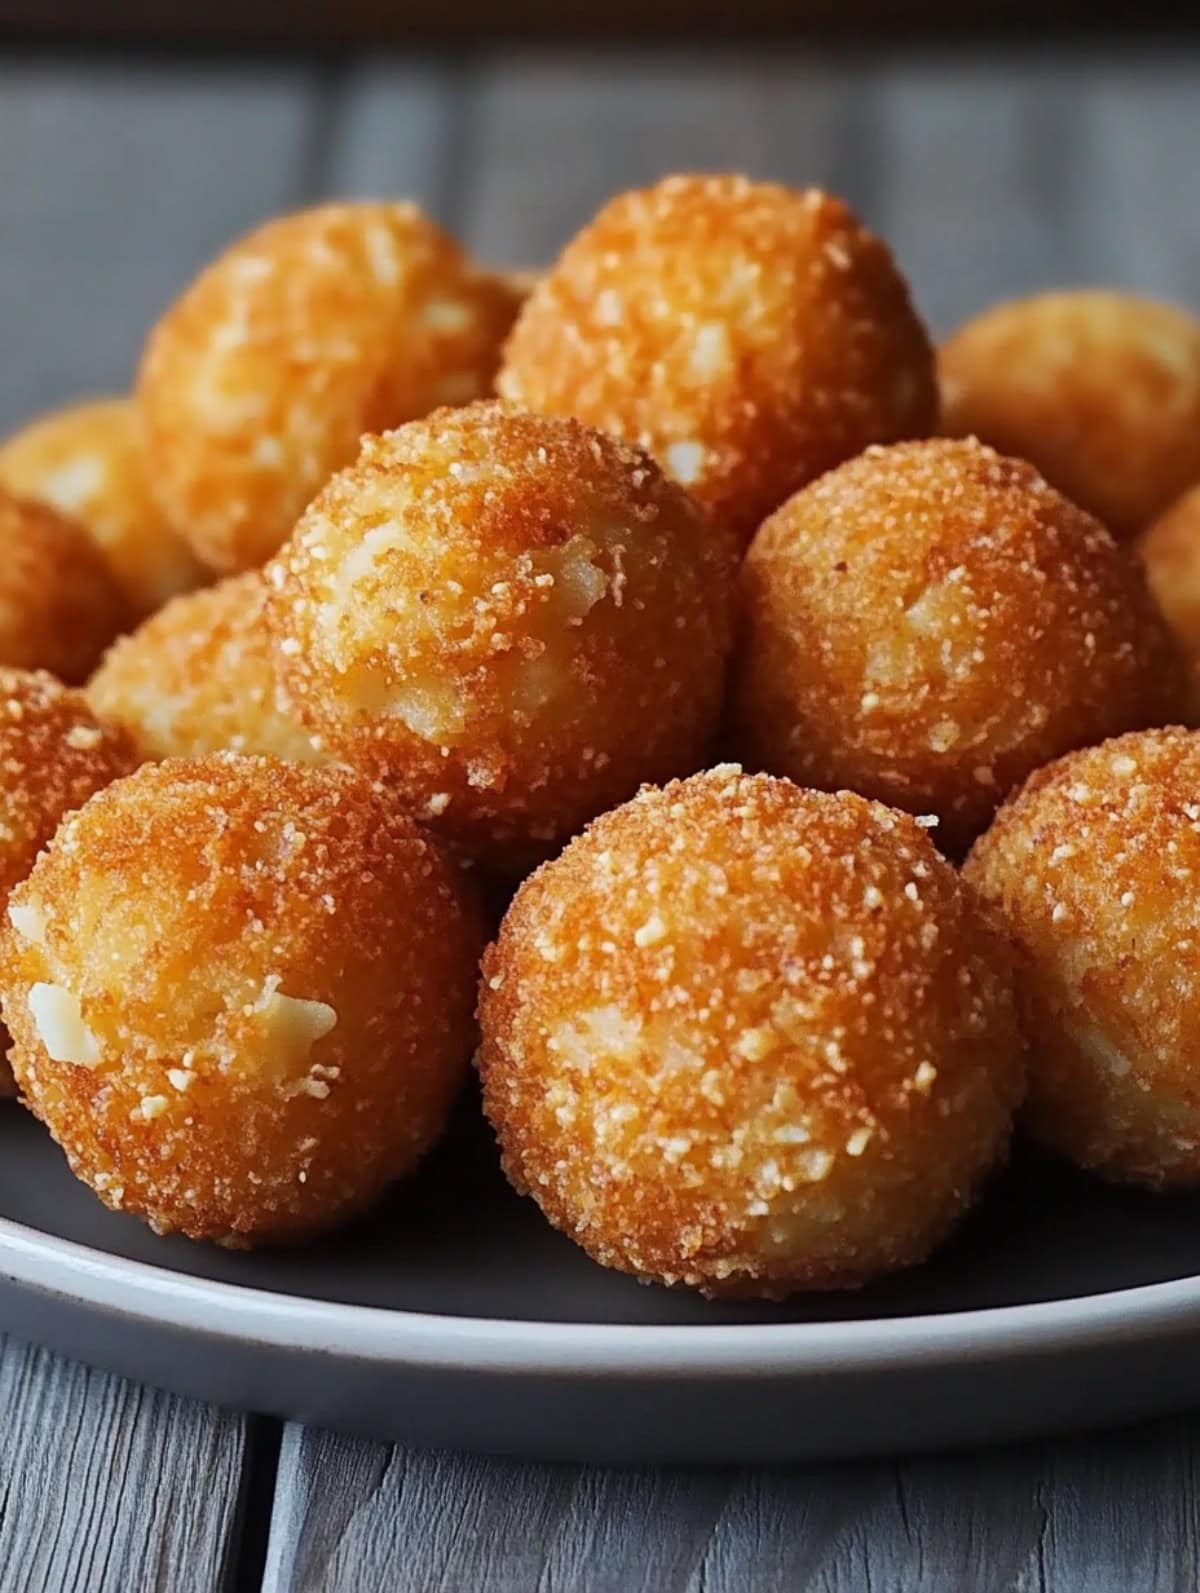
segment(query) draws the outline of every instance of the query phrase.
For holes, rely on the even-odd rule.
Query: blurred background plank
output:
[[[673,169],[748,170],[758,175],[825,183],[861,203],[866,186],[860,161],[861,129],[870,113],[862,94],[863,68],[792,55],[779,64],[760,54],[671,54],[630,53],[587,60],[555,54],[509,54],[485,62],[474,84],[463,161],[464,190],[461,221],[468,243],[485,256],[531,265],[552,259],[569,236],[615,191],[648,183]]]
[[[1076,127],[1082,108],[1082,78],[1067,65],[1036,59],[1009,60],[1001,69],[975,53],[938,60],[913,60],[880,69],[871,99],[876,111],[875,147],[879,174],[868,217],[893,247],[934,330],[942,334],[998,297],[1017,297],[1053,283],[1086,279],[1091,272],[1075,189],[1089,155],[1077,147]]]
[[[319,155],[319,69],[214,63],[202,67],[144,62],[9,59],[0,61],[0,303],[3,307],[5,373],[0,388],[0,431],[51,405],[80,394],[127,389],[146,329],[197,267],[233,236],[278,210],[297,204],[310,192]]]
[[[334,71],[327,101],[327,142],[318,187],[323,194],[361,197],[406,196],[418,201],[449,224],[447,197],[456,182],[460,129],[466,118],[466,88],[470,69],[452,66],[437,58],[349,62]]]
[[[59,1359],[46,1352],[0,1338],[0,1587],[12,1593],[71,1590],[89,1593],[140,1593],[153,1589],[209,1590],[223,1586],[239,1556],[239,1506],[247,1456],[248,1418],[152,1391]]]

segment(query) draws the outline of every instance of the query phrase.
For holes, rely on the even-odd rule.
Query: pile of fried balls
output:
[[[1114,291],[1061,291],[989,309],[934,350],[889,251],[839,198],[734,176],[682,175],[611,200],[542,275],[490,269],[410,203],[331,203],[266,223],[206,267],[150,331],[132,393],[51,413],[0,445],[0,993],[11,1074],[3,1077],[103,1203],[170,1232],[234,1247],[301,1243],[368,1208],[438,1141],[473,1060],[508,1180],[597,1261],[645,1279],[733,1297],[855,1286],[923,1259],[954,1228],[1022,1135],[1106,1179],[1160,1189],[1200,1186],[1200,729],[1200,554],[1200,323],[1187,312]]]

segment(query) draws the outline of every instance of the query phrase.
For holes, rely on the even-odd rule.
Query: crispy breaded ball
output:
[[[106,555],[134,618],[149,614],[173,596],[203,584],[210,576],[185,543],[167,524],[150,493],[140,431],[134,406],[129,398],[110,398],[80,403],[40,417],[0,444],[0,482],[15,494],[45,502],[80,522]]]
[[[226,572],[259,565],[278,548],[317,487],[354,457],[361,434],[423,415],[438,405],[465,402],[489,393],[502,344],[524,291],[503,275],[474,270],[447,235],[410,203],[331,203],[269,222],[233,245],[197,278],[152,330],[136,386],[151,462],[151,484],[169,520],[209,565]]]
[[[1186,717],[1189,724],[1200,724],[1200,484],[1178,499],[1140,538],[1136,548],[1151,592],[1162,610],[1181,647],[1188,666],[1189,686]]]
[[[416,825],[349,771],[226,754],[148,765],[104,791],[66,821],[10,903],[0,950],[0,996],[14,1044],[10,1060],[27,1101],[63,1148],[73,1170],[108,1206],[143,1216],[153,1228],[240,1246],[299,1239],[359,1212],[409,1169],[436,1138],[465,1071],[473,1036],[472,1003],[481,929],[460,873]]]
[[[939,816],[938,841],[951,852],[964,847],[985,827],[1002,798],[1034,769],[1068,750],[1123,731],[1178,720],[1184,687],[1183,663],[1138,570],[1100,524],[1050,488],[1031,466],[969,441],[940,439],[869,450],[796,495],[762,526],[742,569],[743,633],[733,712],[735,743],[748,761],[825,790],[846,786],[916,813]]]
[[[1018,949],[1017,998],[1030,1042],[1028,1127],[1041,1142],[1109,1179],[1158,1187],[1200,1186],[1200,733],[1175,728],[1130,734],[1064,758],[1034,775],[974,846],[965,875],[998,910]]]
[[[438,413],[380,438],[366,437],[358,462],[330,481],[266,575],[279,665],[297,708],[333,751],[372,769],[408,805],[468,853],[505,872],[517,872],[646,781],[688,772],[702,762],[720,710],[732,601],[734,546],[643,453],[571,421],[540,417],[492,403]]]
[[[266,589],[259,571],[226,578],[215,586],[176,598],[132,634],[117,640],[86,687],[94,711],[126,726],[145,758],[196,757],[223,750],[276,756],[289,761],[313,763],[322,759],[310,733],[303,728],[274,669],[270,639],[263,612]]]
[[[1125,294],[1098,289],[1049,293],[996,306],[967,323],[939,351],[944,430],[953,435],[976,435],[1001,451],[1032,461],[1057,488],[1101,519],[1117,538],[1133,537],[1200,476],[1200,321],[1182,309]]]
[[[0,664],[27,669],[46,669],[71,685],[84,680],[128,618],[126,603],[106,560],[85,529],[49,505],[18,497],[0,486]]]
[[[927,434],[936,422],[932,350],[890,254],[841,201],[817,190],[801,192],[736,176],[677,176],[609,201],[535,288],[507,345],[497,388],[503,396],[544,413],[569,414],[648,449],[668,472],[746,544],[761,520],[799,486],[870,443]]]
[[[1004,1157],[1023,1079],[1008,947],[912,818],[850,794],[823,795],[728,765],[643,794],[600,820],[521,887],[484,962],[481,1004],[483,1097],[511,1182],[602,1264],[713,1294],[781,1296],[799,1289],[853,1286],[924,1258],[966,1209],[987,1173]]]
[[[82,805],[94,792],[133,769],[137,761],[132,743],[123,730],[93,716],[82,694],[66,687],[47,673],[0,667],[0,912],[7,903],[10,891],[27,875],[40,849],[49,841],[64,814]],[[0,1098],[15,1094],[14,1082],[6,1060],[0,1053]],[[7,1051],[8,1037],[0,1027],[0,1052]]]

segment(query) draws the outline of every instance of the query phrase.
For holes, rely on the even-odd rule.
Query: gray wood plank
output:
[[[237,1522],[247,1427],[243,1418],[143,1388],[10,1341],[0,1340],[0,1585],[9,1593],[166,1593],[206,1593],[224,1586],[237,1549]]]
[[[745,170],[757,175],[833,188],[864,204],[872,182],[867,160],[872,114],[863,93],[864,69],[785,53],[782,61],[764,53],[707,55],[602,55],[590,60],[547,54],[503,56],[488,62],[479,74],[463,139],[461,222],[470,244],[481,252],[516,265],[547,262],[607,197],[624,188],[647,184],[674,170]]]
[[[746,1593],[792,1593],[800,1588],[826,1593],[943,1593],[952,1589],[1174,1593],[1193,1588],[1197,1552],[1196,1425],[1194,1421],[984,1453],[816,1467],[732,1471],[672,1468],[615,1471],[569,1466],[541,1466],[417,1452],[291,1427],[285,1433],[264,1593],[385,1593]]]
[[[327,122],[327,139],[319,186],[328,195],[411,198],[426,206],[449,225],[448,203],[452,189],[462,74],[433,59],[384,58],[351,66],[339,78]]]
[[[1091,158],[1082,130],[1082,81],[1071,67],[1007,59],[999,66],[973,55],[930,62],[899,60],[882,67],[877,83],[883,154],[877,202],[871,219],[892,244],[914,288],[917,300],[936,332],[943,333],[993,301],[1088,277],[1089,263],[1076,184],[1080,166]]]
[[[1196,62],[1186,51],[1171,55],[1153,54],[1119,64],[1102,57],[1080,70],[1080,116],[1077,200],[1087,275],[1200,308],[1200,98]]]
[[[1193,61],[1137,52],[1128,60],[1085,54],[1077,58],[1006,58],[997,63],[972,55],[886,62],[877,73],[877,98],[881,137],[878,192],[872,219],[896,249],[925,313],[940,334],[997,299],[1020,296],[1047,287],[1099,282],[1200,304],[1200,103]]]
[[[310,187],[311,138],[318,79],[314,69],[194,63],[11,59],[0,62],[0,324],[4,336],[5,376],[0,388],[0,430],[8,429],[38,410],[86,393],[127,387],[145,330],[189,276],[227,241],[263,217],[301,201]]]

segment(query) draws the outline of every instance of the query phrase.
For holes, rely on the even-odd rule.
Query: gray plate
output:
[[[686,1292],[649,1288],[595,1266],[506,1187],[472,1102],[443,1146],[369,1221],[305,1251],[243,1255],[153,1236],[136,1221],[107,1213],[71,1176],[46,1134],[19,1108],[0,1111],[0,1324],[104,1367],[192,1395],[388,1438],[525,1455],[586,1460],[764,1460],[839,1455],[981,1441],[1122,1418],[1199,1399],[1200,1199],[1164,1199],[1113,1190],[1029,1157],[1003,1177],[955,1239],[925,1266],[852,1295],[805,1296],[783,1305],[711,1304]]]

